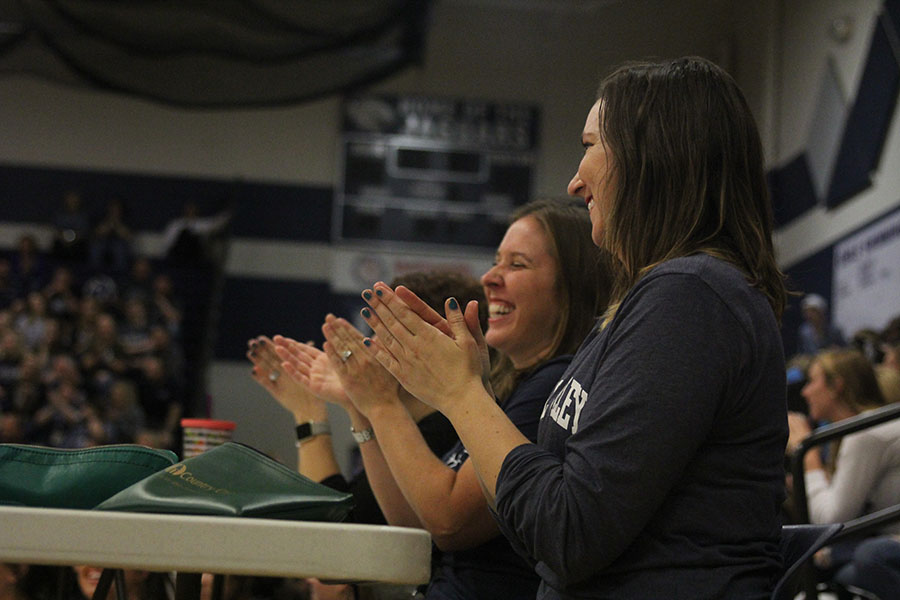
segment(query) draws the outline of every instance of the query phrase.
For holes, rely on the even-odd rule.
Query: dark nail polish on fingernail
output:
[[[455,298],[450,298],[449,303],[449,308],[452,310],[457,310],[458,308],[458,304]]]
[[[370,318],[371,314],[369,310],[367,308],[363,308],[361,312],[364,318]]]
[[[365,291],[363,294],[363,296],[366,300],[370,300],[372,296],[370,292],[369,291]]]
[[[363,340],[364,345],[368,347],[371,345],[371,340],[367,338]]]
[[[383,294],[382,290],[378,289],[380,290],[376,290],[375,292],[377,296],[381,297]]]

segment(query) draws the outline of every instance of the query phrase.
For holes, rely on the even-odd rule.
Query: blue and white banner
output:
[[[833,306],[832,319],[848,338],[861,329],[867,328],[881,330],[890,319],[900,314],[900,211],[899,209],[834,246],[832,296]]]

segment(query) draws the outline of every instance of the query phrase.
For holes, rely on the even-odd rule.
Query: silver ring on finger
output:
[[[280,376],[280,372],[276,370],[273,370],[269,375],[268,377],[271,382],[276,382]]]
[[[344,350],[340,353],[340,357],[343,362],[345,362],[349,359],[352,354],[352,350],[347,349],[345,350]]]

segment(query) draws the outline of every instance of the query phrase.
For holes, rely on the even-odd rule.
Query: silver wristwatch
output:
[[[357,443],[361,444],[370,440],[375,439],[374,431],[372,427],[369,427],[360,431],[356,431],[352,426],[350,430],[353,437]]]

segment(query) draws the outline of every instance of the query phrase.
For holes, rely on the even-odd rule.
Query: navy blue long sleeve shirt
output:
[[[544,407],[536,445],[518,446],[505,459],[497,483],[497,517],[502,529],[519,551],[532,557],[543,580],[537,598],[767,598],[780,570],[779,510],[784,497],[783,456],[787,435],[784,358],[778,325],[764,295],[749,286],[739,269],[704,254],[664,262],[645,275],[623,300],[612,322],[587,338]]]

